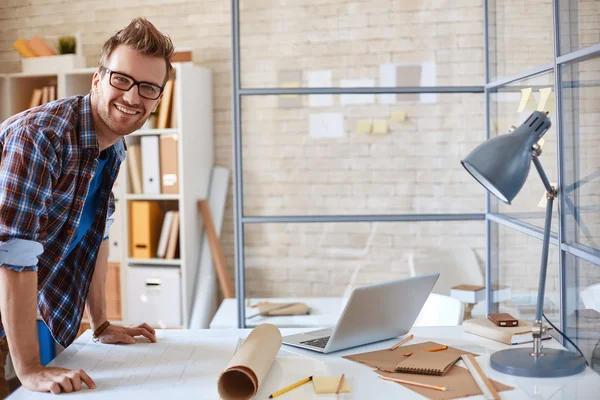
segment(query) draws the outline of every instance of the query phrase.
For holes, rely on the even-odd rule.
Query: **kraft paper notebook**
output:
[[[399,364],[408,358],[404,354],[411,352],[415,353],[423,350],[443,346],[439,343],[430,341],[411,345],[402,346],[392,351],[388,349],[345,356],[342,357],[352,361],[359,362],[380,370],[385,371],[394,372]],[[448,349],[438,353],[443,353],[456,355],[457,359],[463,354],[471,354],[477,357],[477,354],[472,353],[448,346]],[[429,367],[435,368],[444,368],[436,364]]]
[[[431,400],[446,400],[455,399],[479,395],[483,394],[477,385],[474,379],[468,370],[459,366],[453,366],[445,375],[441,376],[422,375],[402,373],[393,373],[382,371],[375,371],[381,375],[387,377],[406,380],[430,385],[446,387],[446,391],[442,391],[410,385],[392,382],[389,384],[399,384]],[[498,392],[503,391],[514,389],[514,388],[493,380],[490,380]]]
[[[442,376],[447,373],[450,368],[459,360],[461,355],[455,352],[450,352],[445,351],[431,352],[418,351],[402,360],[395,368],[395,372],[401,372],[405,373]]]

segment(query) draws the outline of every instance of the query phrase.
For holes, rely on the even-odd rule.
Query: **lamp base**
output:
[[[585,359],[579,354],[563,350],[551,349],[543,349],[543,356],[531,356],[532,349],[528,348],[519,348],[517,349],[509,349],[498,351],[492,354],[490,359],[491,367],[495,370],[506,374],[527,377],[563,377],[577,374],[583,371],[586,366]]]

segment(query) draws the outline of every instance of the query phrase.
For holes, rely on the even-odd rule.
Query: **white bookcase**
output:
[[[110,243],[109,262],[120,264],[120,298],[122,321],[117,321],[126,325],[146,320],[156,327],[185,328],[189,323],[194,288],[199,261],[203,229],[197,206],[198,200],[208,198],[209,183],[214,162],[212,86],[212,74],[210,70],[190,63],[174,63],[175,88],[174,93],[176,128],[139,130],[126,138],[128,145],[139,141],[143,135],[178,135],[178,170],[179,194],[132,194],[127,161],[122,164],[119,176],[113,190],[116,201],[115,221],[110,230]],[[129,204],[137,200],[157,201],[163,210],[179,210],[179,259],[140,259],[132,258],[129,249],[129,233],[133,222],[129,213]],[[92,77],[97,68],[86,68],[57,74],[31,74],[17,73],[0,75],[0,121],[28,108],[33,88],[46,85],[57,85],[57,98],[89,93]],[[163,319],[168,319],[171,323],[159,323]],[[170,313],[163,318],[157,313]],[[129,276],[136,280],[128,282]],[[164,287],[160,284],[164,276]]]

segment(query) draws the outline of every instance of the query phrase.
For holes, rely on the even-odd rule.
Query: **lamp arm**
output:
[[[556,197],[557,193],[556,194],[556,189],[552,187],[544,171],[537,155],[533,154],[533,162],[541,178],[547,193],[553,195],[553,197]]]
[[[543,334],[542,319],[547,271],[551,225],[554,198],[558,195],[556,189],[551,186],[539,160],[535,152],[533,155],[533,161],[536,168],[547,191],[546,195],[547,199],[546,211],[544,228],[542,254],[541,258],[536,311],[534,326],[532,331],[533,337],[533,343],[534,349],[532,355],[541,355],[542,347],[542,336]]]

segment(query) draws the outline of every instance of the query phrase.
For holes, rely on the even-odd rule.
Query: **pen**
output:
[[[411,335],[407,337],[400,342],[395,345],[391,348],[389,349],[392,351],[396,349],[404,344],[410,340],[413,339],[414,336],[411,333]]]
[[[295,388],[299,386],[312,380],[313,378],[314,377],[310,376],[306,378],[289,386],[278,391],[270,395],[269,398],[274,398]]]
[[[339,391],[341,390],[343,383],[345,375],[346,374],[342,374],[338,385],[336,391],[335,395],[339,395]]]
[[[430,385],[417,382],[414,382],[401,379],[385,377],[386,376],[379,376],[379,378],[389,381],[400,383],[404,384],[417,386],[442,391],[446,391],[447,387]]]

